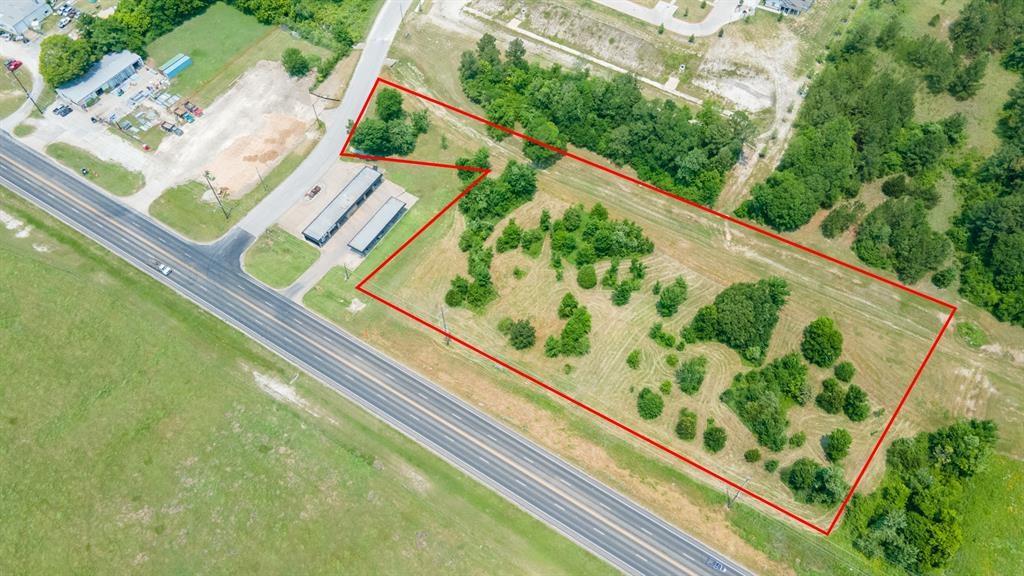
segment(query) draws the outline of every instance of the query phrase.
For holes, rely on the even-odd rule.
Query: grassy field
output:
[[[244,258],[244,266],[247,272],[272,287],[284,288],[290,285],[318,259],[319,251],[308,243],[291,235],[280,227],[274,226],[266,231],[246,252]]]
[[[30,124],[25,123],[21,123],[14,127],[13,134],[18,137],[24,137],[32,134],[36,129],[36,127]]]
[[[203,195],[209,192],[208,186],[204,183],[193,181],[165,190],[150,206],[149,211],[152,216],[188,237],[200,241],[212,241],[222,236],[300,165],[316,143],[308,142],[283,158],[263,179],[263,184],[259,184],[239,198],[221,198],[228,215],[227,219],[217,204],[212,198],[208,201],[203,200]]]
[[[995,456],[989,463],[972,481],[971,489],[966,492],[963,529],[965,546],[944,572],[950,576],[965,574],[1008,574],[1019,573],[1024,566],[1024,548],[1020,544],[1024,539],[1024,525],[1020,523],[1021,512],[1024,508],[1024,462],[1000,456]]]
[[[85,150],[69,144],[57,142],[46,146],[46,153],[74,172],[79,173],[81,168],[85,168],[90,172],[85,177],[98,186],[117,196],[128,196],[137,192],[146,184],[143,174],[128,169],[118,164],[102,160]]]
[[[10,72],[5,69],[0,74],[0,119],[5,118],[20,108],[26,100],[24,93]],[[33,77],[26,67],[22,67],[16,73],[21,81],[27,89],[32,90]],[[4,62],[8,59],[0,54],[0,62]]]
[[[0,486],[0,573],[276,573],[427,574],[432,573],[611,574],[610,568],[443,462],[175,294],[0,189],[0,209],[33,227],[23,238],[16,229],[0,229],[0,291],[0,346],[4,376],[0,391]]]
[[[199,16],[189,20],[171,32],[155,40],[147,48],[152,63],[158,67],[179,53],[187,53],[194,63],[171,82],[171,90],[203,106],[208,106],[238,78],[256,62],[262,60],[279,60],[284,49],[295,47],[308,54],[327,55],[327,51],[295,37],[282,29],[261,24],[252,16],[247,15],[223,3],[216,3]]]
[[[738,481],[751,476],[751,487],[788,503],[792,497],[779,481],[757,464],[743,463],[742,452],[756,445],[751,433],[718,398],[736,373],[746,369],[736,353],[719,344],[697,344],[676,355],[683,361],[701,354],[709,359],[707,383],[695,397],[686,397],[677,390],[668,395],[663,416],[647,423],[636,414],[635,395],[642,387],[673,379],[673,369],[665,363],[668,353],[647,337],[647,331],[657,320],[651,288],[657,279],[666,284],[681,273],[690,285],[690,297],[674,318],[665,320],[665,330],[675,333],[729,284],[777,275],[789,281],[792,294],[783,312],[767,358],[773,358],[798,349],[803,327],[821,314],[835,318],[845,335],[844,356],[858,367],[858,384],[865,388],[880,414],[857,425],[840,416],[827,416],[813,405],[791,409],[789,433],[804,431],[812,440],[842,425],[857,439],[845,464],[848,479],[861,467],[888,413],[895,407],[939,328],[940,308],[809,256],[781,249],[775,241],[723,225],[721,221],[566,159],[538,174],[538,197],[509,216],[525,228],[535,228],[542,208],[556,217],[572,204],[602,202],[616,219],[626,218],[641,225],[657,246],[653,255],[643,259],[648,267],[647,279],[626,307],[612,306],[608,289],[581,290],[574,280],[576,269],[568,265],[564,281],[556,281],[547,245],[537,259],[516,251],[495,255],[491,270],[500,297],[481,315],[462,309],[448,310],[446,320],[451,331],[572,395]],[[454,258],[463,219],[452,210],[368,284],[373,291],[440,325],[439,308],[451,278],[466,271],[466,258]],[[495,328],[501,317],[531,318],[541,343],[565,324],[555,316],[559,300],[568,291],[588,307],[594,318],[591,353],[582,358],[544,358],[541,345],[527,351],[515,351]],[[674,416],[683,405],[726,426],[730,439],[725,451],[711,457],[696,444],[679,441],[673,434]],[[803,448],[779,454],[783,465],[800,456],[821,457],[818,444],[810,440]],[[629,369],[624,361],[632,349],[641,349],[645,359],[638,371]],[[811,367],[809,380],[814,394],[830,371]],[[514,270],[526,271],[523,278],[515,278]],[[812,517],[825,511],[807,508]],[[392,234],[398,243],[408,236]],[[598,277],[608,267],[598,265]]]

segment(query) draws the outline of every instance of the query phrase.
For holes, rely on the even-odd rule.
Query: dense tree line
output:
[[[43,42],[45,49],[40,56],[41,72],[49,85],[56,86],[73,79],[85,72],[89,66],[107,53],[128,50],[144,55],[146,46],[160,36],[169,32],[185,21],[200,14],[218,0],[123,0],[117,4],[115,11],[107,18],[98,18],[83,13],[77,23],[80,38],[69,43],[64,35],[48,36]],[[373,3],[366,0],[348,0],[342,3],[326,0],[227,0],[228,4],[266,24],[287,25],[308,40],[332,50],[333,56],[320,65],[327,74],[338,60],[349,53],[354,42],[350,20],[353,12],[365,12],[372,9]]]
[[[714,302],[700,309],[689,326],[684,331],[684,337],[689,341],[718,341],[737,351],[744,360],[758,364],[762,362],[768,347],[772,333],[778,321],[778,312],[785,303],[789,290],[787,283],[779,278],[773,277],[753,283],[737,283],[730,286],[717,295]]]
[[[997,439],[997,427],[992,421],[960,420],[954,424],[936,431],[894,441],[887,451],[887,468],[881,486],[869,495],[855,494],[843,526],[850,532],[855,547],[868,557],[877,557],[912,574],[918,574],[943,567],[960,547],[962,540],[959,511],[963,492],[970,489],[972,476],[984,465]]]
[[[812,83],[796,123],[797,131],[776,172],[752,190],[751,199],[741,205],[736,214],[759,221],[783,232],[803,227],[820,208],[831,208],[840,198],[856,196],[861,183],[901,171],[913,176],[924,175],[935,168],[946,150],[962,141],[965,118],[957,114],[939,122],[914,123],[914,81],[880,66],[874,48],[893,52],[899,60],[919,70],[932,92],[949,91],[959,98],[968,99],[979,90],[987,61],[985,55],[975,55],[961,65],[958,54],[965,53],[927,35],[914,40],[902,37],[899,18],[894,17],[879,31],[868,21],[853,27],[828,56],[828,64]],[[857,217],[851,208],[838,210],[822,230],[832,238],[853,224]],[[923,184],[915,191],[934,195],[934,189]]]
[[[1024,79],[1020,79],[1010,93],[1008,101],[1004,104],[996,130],[1001,139],[1001,144],[994,154],[976,166],[963,171],[958,180],[958,191],[963,201],[961,211],[955,218],[949,235],[959,255],[960,267],[960,294],[972,302],[989,310],[1000,320],[1024,326]],[[1024,36],[1018,36],[1017,47],[1024,61]],[[1014,66],[1015,60],[1004,58],[1004,62]],[[1024,73],[1024,63],[1015,69]]]
[[[818,209],[832,207],[840,198],[856,196],[862,182],[900,170],[903,162],[899,147],[902,132],[912,125],[914,84],[910,81],[899,79],[888,71],[878,71],[875,58],[866,48],[849,39],[830,55],[831,61],[813,81],[797,121],[797,131],[776,172],[752,190],[752,197],[737,210],[738,215],[757,220],[781,231],[794,230],[806,224]]]
[[[479,40],[476,51],[463,52],[459,71],[463,91],[473,101],[484,107],[488,121],[510,128],[521,126],[527,135],[561,149],[569,143],[604,156],[618,165],[628,165],[635,169],[640,178],[665,189],[705,204],[712,204],[718,196],[726,174],[739,158],[743,143],[752,133],[752,124],[744,113],[738,112],[727,119],[710,103],[695,114],[669,100],[659,101],[643,98],[636,77],[623,74],[609,80],[591,75],[585,71],[567,71],[558,66],[545,67],[527,62],[522,42],[516,39],[511,42],[503,58],[493,36],[486,34]],[[559,158],[556,152],[526,141],[523,152],[539,166],[547,165]],[[500,139],[507,134],[491,128],[491,135]]]
[[[375,103],[376,117],[364,118],[358,125],[352,137],[352,144],[358,151],[375,156],[408,155],[414,151],[418,137],[429,130],[429,121],[425,109],[407,115],[403,107],[403,99],[401,93],[394,89],[385,87],[378,92]]]
[[[730,387],[723,392],[720,397],[736,414],[757,439],[759,444],[773,451],[781,451],[787,443],[786,432],[788,421],[786,414],[788,407],[794,403],[804,405],[811,395],[807,379],[807,367],[796,353],[777,358],[762,369],[736,375]]]

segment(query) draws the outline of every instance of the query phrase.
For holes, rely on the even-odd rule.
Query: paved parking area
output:
[[[418,199],[393,182],[388,181],[386,171],[384,181],[363,203],[350,218],[320,250],[320,257],[285,293],[291,298],[301,300],[302,295],[313,286],[332,268],[342,265],[354,270],[365,258],[349,248],[348,243],[380,208],[393,196],[405,202],[407,211]],[[355,162],[337,161],[320,177],[319,184],[323,190],[312,199],[305,197],[291,207],[277,223],[281,228],[306,242],[302,235],[303,229],[317,216],[364,164]]]

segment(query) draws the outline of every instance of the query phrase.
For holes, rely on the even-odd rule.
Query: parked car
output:
[[[5,62],[5,66],[9,71],[13,72],[20,68],[24,64],[19,60],[14,59],[10,59]]]

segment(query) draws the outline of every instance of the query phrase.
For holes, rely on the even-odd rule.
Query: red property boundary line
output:
[[[949,326],[957,309],[955,305],[806,246],[775,233],[656,187],[650,184],[541,141],[386,79],[378,77],[360,111],[340,152],[340,156],[371,161],[407,164],[427,167],[478,172],[478,176],[356,285],[357,290],[414,321],[436,332],[610,424],[682,461],[811,529],[826,536],[832,533],[854,493],[917,383],[939,342]],[[377,89],[382,83],[410,95],[476,121],[647,189],[656,193],[775,240],[787,246],[812,255],[946,308],[949,313],[896,407],[828,527],[822,527],[715,472],[686,456],[561,391],[436,325],[368,290],[365,285],[490,173],[490,169],[425,161],[375,156],[347,151],[352,137]]]

